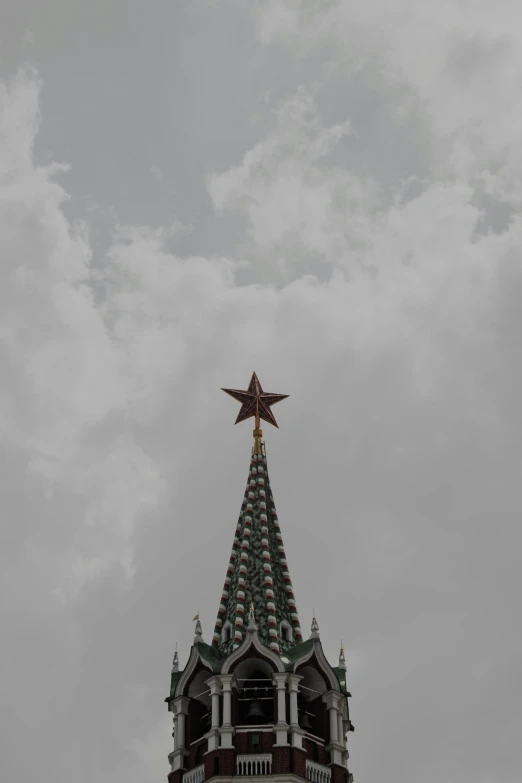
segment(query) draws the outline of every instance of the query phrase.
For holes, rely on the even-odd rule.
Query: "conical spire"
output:
[[[315,612],[314,611],[311,627],[311,634],[310,638],[319,638],[319,627],[315,616]]]
[[[223,389],[242,404],[236,423],[255,416],[254,442],[247,485],[239,518],[213,636],[212,644],[227,652],[239,646],[245,637],[245,607],[251,606],[249,621],[257,626],[260,641],[276,653],[285,651],[302,641],[302,637],[292,585],[268,475],[265,449],[261,439],[260,419],[278,426],[269,407],[289,396],[264,392],[254,372],[247,390]]]
[[[174,653],[172,669],[171,672],[176,674],[179,670],[179,661],[177,648],[177,644],[176,643],[175,653]]]
[[[237,525],[214,632],[212,645],[223,649],[227,652],[240,645],[245,637],[244,620],[246,607],[253,603],[255,614],[255,620],[261,642],[277,653],[287,650],[302,641],[302,637],[293,589],[284,548],[283,541],[268,477],[266,455],[252,453],[248,481]],[[281,624],[292,631],[284,637]],[[228,628],[231,634],[224,632]]]

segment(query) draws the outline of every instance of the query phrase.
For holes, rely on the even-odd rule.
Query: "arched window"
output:
[[[280,637],[283,642],[293,642],[293,635],[292,628],[289,622],[283,619],[280,624]]]
[[[268,662],[258,658],[249,658],[238,665],[234,672],[238,686],[237,697],[237,725],[251,726],[274,725],[274,684],[272,678],[272,668]]]
[[[227,620],[223,626],[221,637],[222,643],[228,643],[232,638],[232,624]]]
[[[303,678],[298,685],[298,706],[299,724],[305,731],[326,741],[327,739],[328,724],[326,720],[326,708],[322,700],[322,695],[327,691],[327,686],[323,677],[315,667],[310,665],[306,665],[297,671]]]
[[[206,682],[212,675],[210,671],[205,669],[198,672],[191,681],[188,687],[187,695],[190,699],[189,713],[187,731],[187,741],[191,744],[202,737],[210,728],[211,724],[211,701],[210,690]]]

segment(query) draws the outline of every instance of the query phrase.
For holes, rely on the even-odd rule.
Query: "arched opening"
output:
[[[228,643],[232,638],[232,624],[228,620],[224,625],[222,631],[222,638],[221,640],[223,644]]]
[[[195,676],[189,684],[187,695],[191,700],[190,705],[188,725],[188,741],[190,745],[202,737],[211,728],[211,702],[210,689],[205,683],[213,675],[207,670],[201,670]]]
[[[286,620],[282,620],[280,624],[280,637],[283,642],[287,642],[291,643],[293,640],[293,634],[291,625]]]
[[[274,685],[272,679],[273,670],[269,663],[261,659],[251,658],[241,662],[236,668],[234,673],[238,687],[236,698],[237,712],[237,726],[250,726],[273,725],[274,721]]]
[[[307,665],[297,671],[303,678],[298,685],[298,715],[299,725],[307,732],[327,742],[327,735],[328,725],[325,705],[322,701],[322,695],[328,690],[326,682],[320,672],[311,665]]]

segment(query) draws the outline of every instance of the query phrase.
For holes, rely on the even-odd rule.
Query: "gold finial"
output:
[[[254,444],[254,448],[253,453],[257,455],[262,455],[262,437],[263,433],[260,427],[260,417],[258,412],[256,410],[255,419],[255,429],[253,430]]]

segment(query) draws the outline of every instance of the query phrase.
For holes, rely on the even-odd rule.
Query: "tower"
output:
[[[254,372],[247,391],[223,389],[242,404],[236,423],[255,417],[254,439],[247,482],[211,641],[205,643],[199,615],[195,615],[195,635],[188,662],[181,672],[176,649],[172,668],[170,693],[166,700],[174,720],[174,751],[168,756],[171,767],[168,783],[198,783],[234,777],[268,779],[274,782],[306,780],[316,783],[352,783],[353,779],[347,768],[346,733],[354,730],[349,715],[345,657],[342,643],[338,665],[332,668],[323,651],[317,620],[313,617],[310,636],[304,641],[269,478],[260,422],[261,418],[278,427],[270,407],[288,396],[264,392]]]

